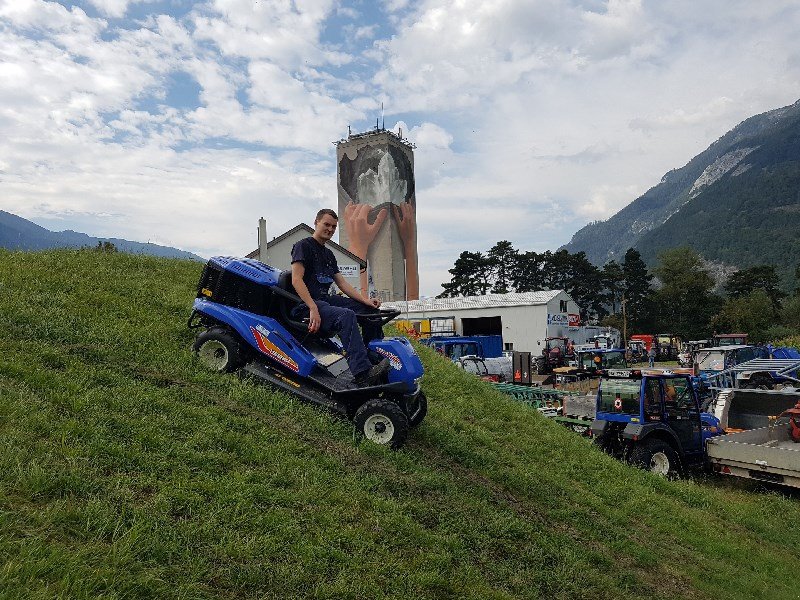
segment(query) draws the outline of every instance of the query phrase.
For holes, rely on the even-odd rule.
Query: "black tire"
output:
[[[408,409],[408,423],[410,428],[416,428],[421,424],[427,414],[427,399],[424,393],[420,392],[414,402],[409,404]]]
[[[244,365],[244,354],[236,336],[229,331],[219,328],[214,328],[203,332],[199,334],[194,344],[193,349],[202,364],[210,370],[221,373],[234,372]]]
[[[651,472],[667,478],[674,478],[679,477],[681,473],[681,469],[677,453],[669,444],[662,440],[658,439],[650,439],[637,444],[632,450],[628,461],[631,465]]]
[[[368,400],[356,412],[353,420],[356,434],[380,445],[385,445],[393,449],[398,449],[404,444],[408,435],[409,425],[407,418],[400,406],[393,402],[385,400]]]

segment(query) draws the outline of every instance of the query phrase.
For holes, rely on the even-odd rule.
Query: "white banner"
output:
[[[359,278],[359,265],[339,265],[339,270],[343,277],[348,278]]]
[[[548,314],[547,323],[549,325],[561,325],[565,327],[569,325],[569,315],[561,313],[563,314]]]

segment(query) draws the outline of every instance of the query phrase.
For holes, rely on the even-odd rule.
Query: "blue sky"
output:
[[[745,118],[800,99],[800,6],[796,1],[478,0],[433,1],[223,0],[205,2],[104,0],[59,3],[28,0],[0,0],[0,208],[57,231],[66,229],[175,246],[201,254],[243,254],[255,247],[257,219],[266,216],[271,237],[312,218],[318,207],[336,205],[335,139],[373,127],[384,103],[386,128],[400,128],[415,144],[422,294],[435,295],[461,250],[484,251],[503,238],[523,250],[556,249],[589,221],[608,218]]]

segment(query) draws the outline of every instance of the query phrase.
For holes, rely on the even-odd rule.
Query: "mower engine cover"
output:
[[[389,383],[401,381],[407,383],[412,386],[418,384],[424,372],[422,363],[412,345],[406,338],[394,337],[378,340],[372,340],[369,344],[370,349],[390,360],[390,367],[388,378]]]

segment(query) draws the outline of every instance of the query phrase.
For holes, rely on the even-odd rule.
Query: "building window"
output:
[[[513,343],[504,343],[504,350],[507,351],[513,351]]]
[[[567,301],[563,300],[560,300],[560,312],[562,313],[566,313],[568,310],[567,303],[568,305]]]

